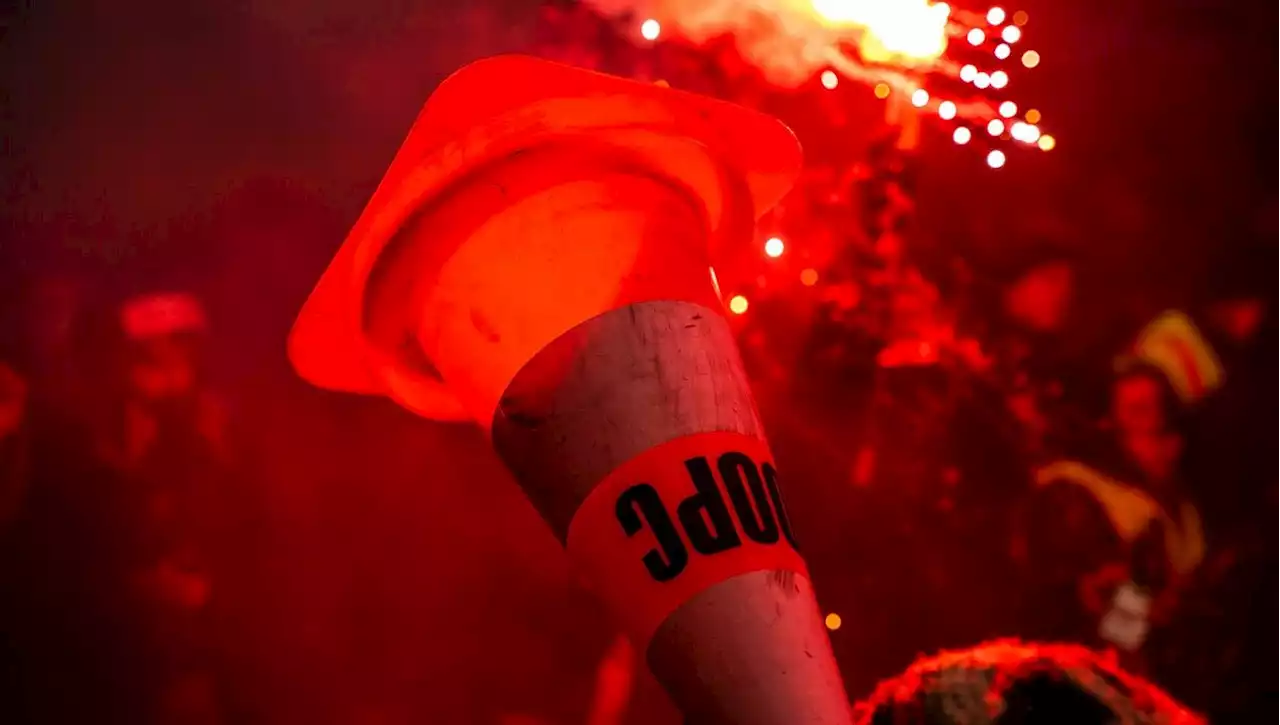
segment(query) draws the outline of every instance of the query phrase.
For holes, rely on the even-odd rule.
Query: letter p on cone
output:
[[[787,127],[757,112],[699,96],[524,57],[506,56],[475,62],[448,78],[429,99],[375,193],[299,315],[289,341],[289,357],[302,378],[328,389],[387,396],[425,418],[474,421],[487,431],[498,453],[691,723],[751,725],[849,724],[849,707],[784,503],[778,477],[711,272],[712,262],[725,248],[750,241],[754,220],[787,193],[801,167],[800,147]]]

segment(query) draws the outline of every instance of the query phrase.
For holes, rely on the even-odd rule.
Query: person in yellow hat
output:
[[[1271,469],[1275,438],[1276,332],[1275,304],[1277,254],[1273,242],[1265,245],[1226,242],[1209,269],[1207,288],[1193,305],[1162,310],[1137,331],[1127,348],[1114,360],[1116,373],[1144,370],[1163,383],[1163,405],[1186,431],[1189,476],[1199,481],[1215,480],[1215,497],[1222,502],[1220,508],[1235,508],[1228,516],[1255,509],[1260,500],[1247,501],[1252,495],[1249,490],[1267,486],[1253,479],[1255,471]]]
[[[1034,636],[1086,643],[1115,651],[1128,665],[1143,670],[1153,632],[1169,623],[1177,609],[1180,594],[1190,586],[1207,553],[1202,516],[1179,471],[1184,440],[1167,405],[1166,383],[1155,368],[1135,365],[1114,380],[1108,439],[1086,455],[1055,459],[1034,471],[1034,488],[1026,522],[1029,561],[1039,596],[1028,615]]]

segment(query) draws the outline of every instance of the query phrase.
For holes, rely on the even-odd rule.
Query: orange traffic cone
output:
[[[787,192],[800,168],[800,148],[788,129],[766,116],[706,98],[523,57],[501,57],[473,63],[450,78],[431,97],[373,198],[308,301],[290,338],[290,357],[301,375],[321,387],[389,396],[427,418],[475,420],[489,432],[495,448],[680,707],[696,722],[759,725],[850,722],[849,708],[802,559],[796,551],[773,463],[710,267],[717,250],[749,239],[754,219]]]

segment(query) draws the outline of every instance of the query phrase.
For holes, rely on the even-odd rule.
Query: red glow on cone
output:
[[[707,98],[525,57],[507,56],[476,62],[448,78],[430,99],[375,194],[299,316],[290,340],[290,359],[302,376],[320,387],[389,396],[423,416],[447,419],[481,419],[519,365],[562,330],[603,311],[675,287],[684,290],[672,299],[700,299],[708,260],[723,243],[747,243],[752,216],[776,203],[800,171],[800,150],[788,128],[761,114]],[[573,222],[581,239],[627,228],[633,241],[613,249],[583,247],[579,239],[554,239],[555,226],[541,210],[600,202],[615,212]],[[430,347],[463,342],[462,330],[431,315],[473,310],[478,347],[449,347],[449,360],[430,359],[404,340],[424,335]],[[675,208],[678,214],[705,215],[711,222],[667,238],[656,235],[654,211]],[[486,381],[444,385],[441,368],[467,369],[480,363]],[[640,265],[683,258],[666,280],[639,273]],[[394,268],[386,260],[412,258],[413,279],[392,281],[381,270]],[[407,234],[407,226],[447,207],[446,217],[427,234]],[[557,295],[544,294],[551,280],[536,280],[534,270],[557,272]],[[539,170],[517,159],[536,150],[543,155]],[[572,146],[581,159],[570,164],[556,154]],[[523,198],[505,197],[507,184],[519,185]],[[540,255],[557,254],[556,265],[539,265]]]
[[[429,101],[380,187],[299,316],[290,340],[290,358],[302,376],[323,387],[389,396],[425,417],[474,419],[488,430],[500,455],[548,522],[568,528],[569,550],[638,641],[652,637],[648,660],[659,680],[685,712],[703,721],[764,725],[849,721],[848,704],[802,561],[794,550],[771,462],[711,272],[716,253],[725,246],[750,243],[754,220],[786,193],[800,168],[799,146],[788,129],[764,115],[706,98],[527,58],[507,57],[474,63],[447,80]],[[714,507],[728,517],[728,500],[739,514],[716,534],[739,549],[714,561],[704,548],[684,546],[702,521],[677,513],[684,535],[674,528],[669,508]],[[700,455],[715,458],[717,469],[692,479],[687,463]],[[740,426],[731,432],[708,426],[715,420]],[[740,499],[745,485],[757,506]]]

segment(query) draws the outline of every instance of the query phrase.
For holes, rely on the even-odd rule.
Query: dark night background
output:
[[[256,513],[254,571],[245,575],[256,605],[244,613],[239,677],[266,721],[274,723],[483,722],[496,708],[579,718],[597,659],[611,638],[604,616],[572,585],[564,555],[474,429],[416,421],[389,403],[313,391],[291,375],[282,345],[293,316],[375,185],[427,95],[444,76],[476,57],[531,49],[538,5],[532,0],[453,2],[386,0],[67,1],[6,3],[0,18],[0,185],[0,319],[15,329],[41,313],[18,303],[31,280],[61,275],[79,278],[104,300],[137,288],[188,287],[206,298],[213,322],[219,383],[232,390],[249,437],[301,455],[264,455],[262,482],[245,506]],[[1023,93],[1052,120],[1061,147],[994,174],[948,147],[927,145],[920,201],[925,225],[945,238],[951,224],[1014,226],[1042,210],[1065,222],[1110,282],[1126,281],[1177,302],[1202,288],[1213,251],[1239,238],[1276,239],[1277,17],[1274,3],[1140,0],[1026,1],[1046,62]],[[820,479],[796,506],[798,527],[822,538]],[[648,680],[630,722],[666,721],[672,711]],[[833,552],[814,566],[833,580],[858,563]],[[870,686],[861,671],[849,684],[855,698]],[[1085,290],[1101,305],[1110,287]]]

